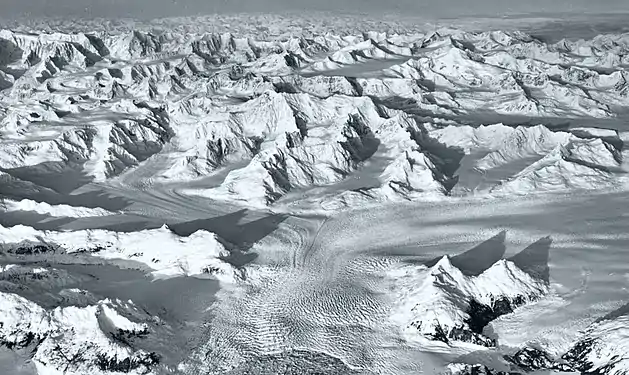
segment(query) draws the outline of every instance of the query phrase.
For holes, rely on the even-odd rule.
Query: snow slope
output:
[[[128,259],[146,265],[155,277],[193,276],[210,275],[224,281],[232,281],[237,274],[237,270],[221,259],[229,254],[214,234],[206,231],[198,231],[187,237],[181,237],[173,233],[165,226],[158,229],[127,233],[121,233],[104,230],[89,230],[68,232],[38,231],[28,226],[15,226],[11,228],[0,227],[0,249],[10,254],[67,253],[89,253],[96,257],[106,259]]]
[[[34,212],[55,217],[74,217],[78,218],[83,217],[94,217],[114,215],[114,213],[101,208],[74,207],[67,205],[51,205],[45,202],[36,202],[32,200],[25,199],[17,201],[6,199],[0,203],[0,209],[6,212],[17,212],[21,211]]]

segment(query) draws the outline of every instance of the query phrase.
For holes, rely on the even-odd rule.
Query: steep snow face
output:
[[[479,275],[468,276],[452,264],[447,255],[431,266],[422,269],[406,266],[395,271],[395,277],[400,288],[398,305],[394,311],[392,319],[401,326],[409,339],[414,340],[416,336],[447,343],[454,342],[465,342],[487,347],[496,346],[495,340],[482,334],[484,327],[495,318],[511,312],[522,305],[538,299],[548,293],[549,287],[543,280],[536,279],[520,269],[512,261],[500,260]]]
[[[126,315],[142,315],[133,305],[104,299],[97,304],[81,308],[73,306],[48,310],[26,299],[14,294],[0,292],[0,341],[2,345],[10,348],[29,349],[34,353],[32,358],[39,374],[56,373],[79,374],[107,374],[121,372],[136,374],[150,373],[152,368],[159,363],[159,356],[154,353],[133,349],[128,343],[131,338],[150,334],[146,323],[137,323],[129,319]]]
[[[187,237],[180,237],[173,233],[165,226],[158,229],[127,233],[120,233],[103,230],[88,230],[69,232],[39,231],[27,226],[18,226],[6,228],[0,226],[0,248],[5,252],[21,255],[38,254],[51,252],[88,253],[96,257],[107,259],[122,259],[135,261],[147,266],[155,277],[196,276],[208,275],[227,282],[233,281],[237,274],[235,269],[222,260],[228,253],[212,232],[198,231]]]
[[[542,124],[550,118],[613,118],[629,104],[626,72],[622,69],[628,46],[622,36],[548,44],[520,32],[475,33],[446,29],[431,33],[277,34],[198,33],[157,30],[151,32],[31,33],[2,30],[0,39],[0,169],[19,181],[34,172],[54,175],[70,171],[88,181],[118,183],[140,188],[201,179],[187,193],[254,206],[280,205],[299,194],[327,206],[349,206],[359,201],[435,199],[447,195],[528,193],[617,186],[623,144],[599,132],[554,131],[544,125],[512,127],[497,125],[483,126],[483,119],[539,118]],[[400,124],[393,132],[387,124]],[[604,142],[580,142],[585,138]],[[404,146],[393,145],[403,138]]]

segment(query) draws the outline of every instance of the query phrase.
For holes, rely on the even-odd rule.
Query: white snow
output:
[[[121,307],[116,302],[104,300],[95,305],[82,308],[76,307],[57,308],[53,310],[46,310],[22,297],[8,293],[0,293],[0,339],[5,345],[34,346],[33,360],[40,374],[64,373],[69,374],[108,374],[112,372],[102,368],[97,364],[101,357],[121,362],[127,359],[134,361],[147,357],[148,353],[141,351],[135,351],[129,347],[116,342],[101,328],[103,315],[113,330],[131,334],[145,332],[148,328],[146,324],[132,322],[117,311]],[[140,365],[129,373],[135,374],[146,373],[147,367]]]
[[[234,268],[219,258],[228,254],[213,233],[201,230],[194,233],[187,237],[180,237],[173,233],[165,226],[158,229],[127,233],[121,233],[102,230],[86,230],[70,232],[38,231],[30,227],[20,225],[10,228],[0,227],[0,247],[9,252],[13,247],[25,242],[57,247],[61,250],[69,253],[86,252],[96,257],[107,259],[122,259],[135,261],[147,266],[155,277],[193,276],[210,275],[224,281],[233,281],[238,273]]]
[[[593,337],[595,346],[585,356],[598,369],[626,372],[625,317],[596,323],[578,334],[612,303],[626,297],[617,279],[625,276],[627,164],[629,132],[624,129],[629,99],[629,39],[622,33],[554,43],[517,31],[476,32],[401,19],[376,20],[368,17],[250,14],[144,21],[110,21],[43,24],[32,20],[0,32],[0,211],[19,220],[21,211],[75,220],[61,228],[82,228],[74,231],[42,231],[23,225],[0,227],[0,251],[7,257],[35,259],[28,275],[54,276],[56,270],[36,261],[48,254],[13,254],[36,244],[80,262],[88,257],[147,268],[156,278],[213,277],[223,281],[212,316],[190,341],[198,344],[180,366],[192,373],[229,369],[256,356],[300,347],[334,356],[354,368],[395,375],[439,371],[459,356],[479,352],[479,346],[459,342],[447,344],[425,339],[438,329],[466,328],[470,301],[490,305],[501,298],[520,299],[528,304],[491,324],[501,346],[493,354],[536,343],[558,356],[581,338]],[[121,360],[148,356],[112,339],[117,330],[139,334],[148,328],[121,311],[129,307],[110,300],[49,310],[16,294],[0,293],[0,339],[19,346],[30,338],[42,339],[32,357],[39,374],[106,374],[95,364],[101,354]],[[255,216],[270,212],[324,214],[325,218],[291,215],[251,244],[253,262],[237,268],[225,260],[230,255],[217,236],[203,229],[181,238],[166,227],[126,233],[95,229],[134,214],[139,223],[176,219],[195,221],[243,209],[251,209]],[[451,254],[501,228],[517,233],[510,246],[551,235],[551,284],[537,280],[508,260],[500,260],[473,277],[453,265]],[[103,200],[123,198],[131,204],[126,210],[76,207],[84,191],[103,192]],[[0,270],[8,278],[23,264],[8,258]],[[263,220],[242,233],[248,239],[256,237]],[[497,23],[511,29],[525,21],[508,18]],[[488,20],[459,21],[475,31]],[[552,323],[537,322],[535,314],[554,313]],[[439,261],[429,268],[419,264],[433,254]],[[450,372],[465,371],[453,364]]]
[[[527,302],[537,299],[548,292],[548,287],[543,281],[534,279],[507,260],[500,260],[478,276],[466,276],[450,263],[449,256],[445,256],[430,268],[402,267],[392,272],[389,277],[397,280],[397,304],[391,318],[400,326],[412,341],[415,335],[423,335],[436,336],[440,327],[447,336],[453,328],[468,328],[466,321],[469,317],[467,311],[472,300],[487,306],[503,298],[513,301],[519,297]]]
[[[35,212],[44,215],[49,215],[55,217],[73,217],[78,218],[106,216],[113,215],[116,214],[101,208],[97,208],[75,207],[67,205],[51,205],[45,202],[38,202],[27,199],[16,201],[8,199],[4,199],[0,204],[0,210],[7,212],[24,211]]]

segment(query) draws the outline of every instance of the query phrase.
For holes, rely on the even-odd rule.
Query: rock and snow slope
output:
[[[591,373],[609,375],[625,374],[629,372],[629,331],[628,327],[629,319],[625,311],[617,316],[611,316],[605,317],[594,323],[584,331],[583,337],[563,356],[575,369],[583,373]]]
[[[559,358],[554,358],[542,350],[531,348],[523,348],[513,355],[509,355],[504,357],[511,367],[519,371],[528,372],[539,370],[552,370],[558,373],[571,373],[613,375],[621,375],[629,373],[629,361],[627,341],[629,334],[627,327],[627,317],[625,313],[618,316],[606,317],[596,321],[584,330],[580,339],[572,345],[570,349]],[[506,374],[512,372],[499,371],[488,366],[480,364],[473,365],[456,363],[449,365],[449,373],[455,375],[480,374]]]
[[[126,233],[121,233],[98,229],[68,232],[38,231],[28,226],[18,226],[7,228],[0,226],[0,252],[19,255],[66,253],[87,253],[99,258],[108,259],[127,259],[146,265],[155,277],[194,276],[207,275],[231,282],[238,272],[230,265],[221,259],[229,254],[214,233],[200,230],[187,237],[181,237],[173,233],[165,226],[158,229]]]
[[[396,323],[402,326],[407,336],[412,340],[418,335],[429,340],[441,341],[447,344],[461,342],[487,347],[496,346],[496,340],[483,334],[483,330],[488,323],[502,315],[511,313],[517,308],[525,304],[539,299],[549,292],[549,285],[543,280],[535,278],[519,268],[511,260],[500,260],[478,275],[466,275],[452,264],[448,256],[444,256],[433,265],[420,270],[415,267],[402,267],[392,275],[399,286],[398,290],[399,304],[395,309],[392,318]]]
[[[143,316],[133,305],[116,301],[104,300],[95,305],[84,307],[69,307],[46,310],[33,302],[14,294],[0,292],[0,345],[13,349],[27,349],[33,352],[32,358],[38,373],[45,374],[61,373],[70,374],[106,374],[117,373],[142,374],[150,373],[160,360],[157,354],[134,349],[130,343],[134,338],[149,334],[148,324],[131,321],[126,315]],[[120,314],[121,309],[127,314]]]

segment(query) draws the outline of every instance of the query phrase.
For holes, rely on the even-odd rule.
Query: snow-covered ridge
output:
[[[520,306],[537,300],[549,292],[549,287],[547,281],[535,277],[519,268],[510,260],[500,260],[478,275],[467,275],[452,264],[448,256],[444,256],[433,265],[420,270],[410,267],[404,267],[396,271],[397,282],[402,285],[400,304],[393,314],[392,319],[402,326],[409,338],[413,339],[417,334],[424,338],[449,343],[464,342],[492,348],[496,343],[494,339],[483,334],[483,330],[488,323],[502,315],[510,313]]]
[[[528,372],[540,370],[552,370],[556,372],[597,374],[606,375],[620,375],[625,374],[629,371],[628,342],[629,335],[627,325],[626,306],[620,309],[622,313],[600,319],[584,329],[581,336],[567,352],[556,358],[539,349],[531,348],[522,348],[512,355],[504,355],[505,361],[511,371],[515,370]],[[511,372],[497,370],[483,364],[472,364],[454,363],[449,365],[446,373],[454,375],[481,374],[506,374]]]
[[[18,349],[24,348],[32,351],[32,359],[38,372],[42,374],[55,373],[78,374],[106,374],[122,372],[134,374],[143,374],[150,373],[153,367],[160,363],[158,354],[135,349],[130,345],[128,340],[133,337],[139,337],[150,334],[147,323],[135,323],[119,311],[126,311],[132,315],[141,315],[134,306],[116,301],[104,300],[95,305],[84,307],[69,307],[46,310],[40,306],[18,295],[1,292],[0,297],[0,345]]]
[[[49,215],[53,217],[74,217],[78,218],[85,217],[94,217],[114,215],[115,213],[99,208],[74,207],[67,205],[53,205],[43,202],[38,202],[31,200],[25,199],[18,201],[7,199],[0,201],[0,211],[9,212],[21,211],[32,212],[44,215]]]
[[[567,131],[553,131],[544,126],[511,127],[500,124],[476,127],[435,127],[429,134],[438,141],[452,148],[458,148],[465,159],[460,162],[469,166],[467,170],[460,168],[458,184],[455,188],[456,194],[483,193],[487,192],[496,195],[529,194],[544,191],[563,191],[617,186],[621,183],[616,174],[621,170],[623,159],[619,149],[622,143],[616,131],[607,131],[594,128],[579,128]]]
[[[104,230],[85,230],[70,232],[38,231],[28,226],[18,226],[7,228],[0,226],[0,251],[16,255],[42,254],[58,252],[65,253],[87,253],[103,259],[120,259],[136,261],[147,266],[155,277],[194,276],[206,276],[229,282],[234,280],[238,273],[231,265],[221,259],[229,254],[214,233],[200,230],[187,237],[181,237],[173,233],[165,226],[157,229],[128,233],[121,233]]]
[[[421,265],[401,263],[393,268],[389,276],[394,284],[395,306],[391,313],[391,321],[401,329],[406,339],[413,345],[442,352],[444,342],[450,349],[463,348],[470,349],[470,344],[492,348],[499,343],[500,337],[494,337],[491,330],[483,329],[493,320],[503,315],[513,313],[517,308],[529,303],[540,301],[551,292],[550,278],[548,264],[548,247],[537,245],[550,242],[550,238],[542,239],[511,258],[498,260],[489,266],[490,262],[499,257],[502,251],[497,244],[505,239],[501,234],[467,252],[453,257],[445,256]],[[551,354],[534,342],[530,342],[518,348],[501,345],[501,358],[480,356],[460,357],[466,362],[449,364],[446,374],[504,374],[543,371],[590,373],[616,375],[627,373],[629,363],[627,343],[627,314],[629,305],[625,305],[588,325],[582,329],[562,351]],[[474,360],[487,361],[478,363]]]

